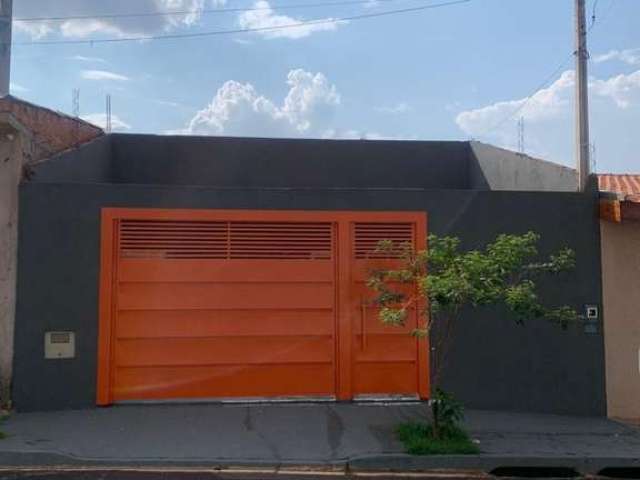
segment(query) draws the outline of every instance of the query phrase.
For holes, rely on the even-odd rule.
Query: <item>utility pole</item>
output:
[[[12,0],[0,0],[0,97],[10,94],[10,76],[11,54],[12,28]]]
[[[585,0],[575,0],[575,17],[576,39],[575,61],[576,65],[575,94],[576,134],[575,150],[577,170],[578,172],[578,191],[583,192],[587,187],[589,176],[589,169],[590,165],[589,156],[590,151],[589,132],[588,103],[588,89],[587,66],[588,55],[587,46],[587,36],[585,6]]]

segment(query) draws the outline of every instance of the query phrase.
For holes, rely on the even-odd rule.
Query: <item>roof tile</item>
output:
[[[598,182],[600,191],[614,192],[624,196],[626,201],[636,202],[640,203],[640,174],[598,174]]]

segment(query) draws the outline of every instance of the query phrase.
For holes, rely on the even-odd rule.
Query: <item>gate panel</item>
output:
[[[353,222],[352,227],[352,256],[353,260],[351,289],[352,293],[352,318],[355,318],[353,332],[354,381],[353,396],[389,396],[426,397],[428,392],[422,375],[428,375],[423,365],[424,356],[420,354],[420,349],[426,349],[426,342],[410,335],[419,325],[419,315],[415,308],[409,309],[405,325],[401,327],[382,324],[379,318],[379,309],[374,303],[375,295],[365,284],[374,270],[395,268],[399,266],[400,249],[389,252],[378,252],[377,247],[381,240],[390,240],[399,247],[405,243],[413,249],[424,248],[425,226],[423,231],[415,220],[404,222]],[[396,285],[395,288],[411,295],[414,286]]]
[[[379,239],[408,240],[417,248],[424,248],[426,228],[425,213],[405,212],[331,212],[200,210],[103,209],[98,384],[98,405],[116,401],[209,398],[327,396],[348,399],[363,395],[408,395],[428,397],[427,340],[417,340],[408,334],[418,323],[416,312],[404,328],[385,326],[378,321],[376,308],[369,304],[373,293],[364,285],[371,269],[383,264],[392,265],[398,259],[382,257],[373,251]]]
[[[169,211],[166,218],[145,218],[145,212],[136,211],[130,219],[125,211],[117,220],[114,296],[110,356],[109,401],[159,399],[284,396],[335,396],[335,300],[334,225],[329,222],[302,222],[217,220],[213,211],[211,219],[193,218],[175,219]]]

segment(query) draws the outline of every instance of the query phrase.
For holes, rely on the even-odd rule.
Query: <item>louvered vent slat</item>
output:
[[[120,251],[122,256],[126,258],[209,259],[331,259],[333,248],[333,231],[331,223],[241,222],[134,220],[122,220],[120,226]]]
[[[400,246],[407,243],[413,246],[414,242],[414,225],[411,223],[355,223],[354,234],[354,255],[356,259],[381,258],[398,258],[401,252]],[[393,251],[387,252],[376,252],[377,248],[381,240],[391,240],[397,247]]]

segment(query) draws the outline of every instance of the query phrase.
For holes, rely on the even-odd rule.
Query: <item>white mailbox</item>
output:
[[[75,358],[75,333],[67,331],[54,331],[50,332],[45,332],[45,359],[56,359]]]

